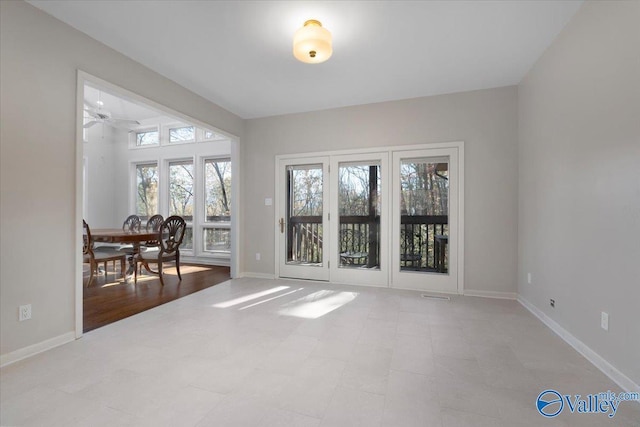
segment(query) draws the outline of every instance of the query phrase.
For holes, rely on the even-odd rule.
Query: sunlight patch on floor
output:
[[[104,288],[121,285],[126,285],[127,283],[121,280],[119,281],[113,282],[109,282],[104,284],[99,287]]]
[[[315,319],[323,316],[347,304],[355,299],[359,294],[355,292],[341,292],[335,291],[323,290],[311,294],[285,305],[277,312],[283,315],[292,316],[309,319]]]
[[[281,294],[274,297],[263,300],[246,306],[240,308],[239,310],[244,310],[264,303],[283,297],[294,293],[304,289],[305,288],[299,288],[292,291]]]
[[[279,292],[283,290],[289,289],[289,286],[279,286],[260,292],[255,293],[213,305],[212,307],[219,308],[228,308],[237,305],[260,298],[267,295],[273,294]]]

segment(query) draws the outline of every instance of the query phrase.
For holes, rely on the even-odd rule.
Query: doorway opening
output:
[[[80,224],[77,229],[76,322],[76,337],[80,337],[83,332],[102,325],[106,318],[117,320],[123,313],[136,314],[128,305],[127,298],[139,298],[142,289],[147,302],[132,305],[141,311],[220,282],[237,275],[238,243],[237,219],[238,205],[238,139],[234,136],[88,74],[79,71],[77,103],[76,222]],[[106,263],[95,266],[84,264],[82,253],[82,218],[94,229],[122,229],[124,219],[132,214],[140,218],[142,230],[157,215],[182,217],[186,222],[185,235],[180,249],[181,281],[174,277],[176,269],[168,268],[166,284],[177,289],[169,290],[166,286],[154,296],[150,289],[160,286],[157,274],[139,277],[137,285],[122,271],[124,263]],[[105,251],[122,251],[132,260],[124,242],[94,243]],[[103,313],[102,317],[87,319],[89,315],[106,300],[111,314]],[[96,279],[86,288],[90,271]],[[116,307],[114,312],[114,301],[121,301]]]

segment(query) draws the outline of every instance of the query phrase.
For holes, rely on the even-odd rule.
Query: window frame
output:
[[[189,124],[182,122],[173,122],[165,124],[161,126],[163,130],[163,136],[160,140],[160,145],[165,146],[178,146],[186,144],[193,144],[197,142],[198,127],[193,124]],[[186,128],[185,127],[194,127],[194,138],[191,140],[178,141],[174,142],[170,142],[170,134],[172,129]]]
[[[161,126],[157,125],[153,125],[149,126],[145,126],[132,130],[129,134],[129,149],[137,150],[138,149],[142,149],[157,148],[161,146],[162,138],[162,133]],[[158,132],[158,142],[153,144],[143,145],[137,145],[137,135],[143,133],[149,133],[154,131]]]
[[[230,236],[230,246],[228,251],[218,251],[206,250],[205,246],[206,242],[205,235],[205,230],[212,229],[229,229],[231,232],[231,221],[233,205],[233,199],[231,199],[231,205],[229,208],[229,221],[208,221],[206,211],[207,190],[206,183],[206,163],[212,161],[224,161],[230,163],[231,171],[231,188],[229,188],[229,195],[232,196],[232,189],[234,184],[232,156],[226,155],[220,156],[201,156],[200,166],[202,171],[202,178],[200,181],[202,186],[201,191],[201,200],[200,213],[202,216],[202,220],[199,231],[200,238],[202,239],[201,245],[199,246],[200,254],[208,257],[227,260],[231,258],[231,245],[232,239]]]
[[[137,193],[138,179],[137,171],[139,166],[148,166],[155,165],[157,172],[156,171],[157,179],[157,204],[156,213],[160,213],[162,210],[162,197],[161,193],[162,181],[162,175],[163,169],[161,163],[156,159],[152,159],[148,160],[142,160],[131,162],[130,188],[132,191],[130,201],[132,207],[129,211],[133,212],[146,222],[149,218],[138,213],[137,203],[138,191]]]

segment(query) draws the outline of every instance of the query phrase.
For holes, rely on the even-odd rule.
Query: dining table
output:
[[[132,251],[132,255],[129,259],[129,266],[125,275],[129,276],[135,272],[136,264],[135,255],[139,253],[141,243],[158,239],[158,232],[144,230],[134,231],[124,230],[120,228],[108,228],[104,229],[91,229],[91,238],[96,242],[112,243],[131,244],[133,248]]]

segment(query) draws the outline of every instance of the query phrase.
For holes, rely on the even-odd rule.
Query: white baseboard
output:
[[[40,353],[73,341],[76,339],[75,331],[72,331],[52,338],[33,345],[28,346],[0,356],[0,367],[3,367]]]
[[[517,298],[517,293],[513,292],[490,291],[478,290],[469,290],[465,289],[462,295],[469,296],[501,299],[516,300]]]
[[[268,279],[273,280],[277,277],[273,274],[260,273],[250,272],[244,272],[239,275],[239,278],[249,278],[264,279]]]
[[[556,322],[535,306],[521,296],[518,296],[517,301],[538,318],[555,333],[593,364],[626,392],[639,392],[640,386],[621,372],[598,354]]]

